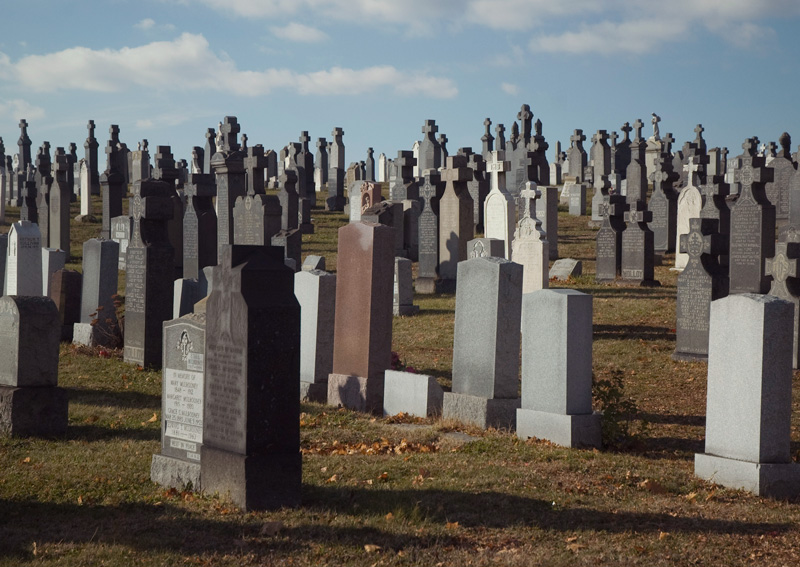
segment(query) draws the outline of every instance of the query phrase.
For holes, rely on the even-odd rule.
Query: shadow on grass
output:
[[[69,387],[65,387],[68,393],[70,402],[96,406],[142,409],[148,409],[159,410],[161,407],[161,397],[156,395],[142,393],[133,391],[105,390],[99,390]]]
[[[266,537],[259,534],[265,518],[258,515],[234,515],[222,520],[204,518],[168,503],[159,506],[142,504],[107,506],[60,504],[0,499],[0,530],[5,534],[0,543],[0,557],[15,557],[21,560],[33,560],[33,541],[39,546],[50,542],[70,546],[95,545],[121,545],[140,552],[173,552],[183,554],[248,554],[299,553],[320,542],[342,546],[378,545],[385,549],[400,549],[410,546],[421,548],[471,545],[468,532],[461,530],[450,535],[438,530],[426,535],[423,530],[399,532],[403,525],[382,527],[332,526],[324,521],[314,521],[315,514],[329,512],[352,517],[355,523],[367,516],[378,519],[391,512],[397,520],[408,519],[412,527],[425,523],[443,525],[454,521],[463,528],[499,528],[535,526],[556,531],[592,530],[600,533],[671,532],[753,535],[790,531],[791,523],[749,522],[725,519],[681,518],[665,513],[602,511],[585,508],[557,509],[549,502],[495,492],[471,493],[436,490],[403,490],[304,486],[303,501],[307,519],[305,523],[283,529],[278,537]]]
[[[623,340],[632,339],[655,340],[664,340],[675,341],[675,333],[666,327],[661,327],[630,325],[605,325],[595,324],[593,328],[593,335],[595,340]]]
[[[664,414],[639,413],[636,419],[641,419],[651,424],[664,424],[705,427],[706,421],[706,417],[703,415],[692,415]]]
[[[70,424],[67,429],[66,439],[71,440],[78,440],[90,442],[107,440],[112,439],[125,439],[135,441],[160,441],[160,430],[149,428],[128,428],[122,427],[114,428],[88,424]]]

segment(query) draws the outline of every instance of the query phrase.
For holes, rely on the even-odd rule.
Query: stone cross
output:
[[[741,166],[734,171],[734,181],[741,184],[741,196],[752,195],[753,183],[762,184],[772,180],[772,168],[763,166],[763,160],[759,158],[756,153],[757,143],[757,138],[749,138],[741,145],[745,152],[745,157],[741,158]],[[754,167],[754,161],[756,161],[756,165]]]
[[[637,118],[638,119],[634,122],[633,127],[636,133],[635,134],[634,140],[635,140],[641,141],[641,132],[644,125],[641,120]]]
[[[680,253],[688,254],[691,259],[698,259],[704,254],[711,254],[715,255],[719,253],[717,240],[720,236],[716,233],[705,234],[701,229],[704,219],[698,218],[693,218],[689,220],[690,229],[689,233],[680,235],[680,244],[679,249]]]
[[[687,165],[688,169],[688,185],[696,187],[700,187],[700,177],[704,174],[706,165],[710,162],[708,156],[704,154],[694,155],[689,161]]]
[[[528,181],[520,192],[520,197],[523,206],[522,217],[526,218],[537,219],[536,208],[536,200],[541,198],[542,194],[535,183]]]
[[[246,156],[243,161],[243,165],[247,174],[247,195],[254,196],[252,195],[264,193],[264,170],[267,166],[267,159],[264,153],[264,149],[261,143],[246,149]]]
[[[775,246],[775,257],[766,259],[765,275],[772,276],[773,280],[773,288],[777,286],[782,287],[784,291],[788,294],[787,283],[788,279],[800,278],[800,265],[798,265],[798,257],[800,257],[800,244],[792,242],[778,242]],[[775,295],[771,290],[770,294]]]
[[[438,126],[436,125],[434,120],[425,120],[421,131],[427,136],[433,138],[435,133],[438,131]]]
[[[672,145],[675,141],[675,140],[671,132],[668,132],[662,140],[664,149],[663,154],[671,155],[672,151]]]
[[[660,140],[660,135],[659,128],[658,124],[661,120],[660,116],[652,112],[653,135],[653,140]]]
[[[517,117],[522,127],[522,130],[521,134],[523,142],[526,146],[530,142],[531,134],[531,122],[533,115],[528,104],[523,104],[520,111],[518,112]]]
[[[511,162],[505,160],[505,152],[500,150],[491,151],[491,158],[486,164],[486,171],[490,173],[491,177],[491,188],[496,188],[502,192],[506,192],[506,174],[511,168]]]
[[[494,138],[490,132],[490,128],[492,123],[488,117],[484,120],[485,132],[481,139],[483,146],[483,151],[485,158],[493,149],[493,144]]]
[[[246,134],[242,134],[241,143],[241,147],[240,149],[244,152],[248,151],[247,150],[247,144],[248,138]]]
[[[702,134],[704,131],[702,124],[697,124],[697,125],[694,130],[697,136],[695,142],[699,144],[697,145],[701,147],[703,139],[702,138]]]
[[[505,128],[503,124],[499,124],[495,127],[496,137],[496,149],[502,151],[506,151]]]
[[[623,139],[623,143],[628,141],[630,140],[629,135],[632,130],[629,123],[625,122],[621,127],[620,129],[623,133],[624,137]]]
[[[220,132],[222,133],[222,142],[217,151],[230,152],[239,150],[239,145],[237,141],[237,135],[240,131],[241,127],[238,123],[237,118],[233,116],[226,116],[220,128]]]
[[[575,129],[573,134],[570,138],[571,142],[573,142],[573,145],[578,145],[587,139],[586,137],[581,129]]]
[[[783,132],[779,138],[779,142],[781,146],[781,150],[778,154],[779,157],[783,157],[791,159],[791,136],[787,132]]]

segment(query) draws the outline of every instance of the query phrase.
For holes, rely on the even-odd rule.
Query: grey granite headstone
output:
[[[676,303],[676,347],[672,357],[676,360],[706,360],[708,353],[710,311],[712,302],[728,295],[729,283],[725,269],[719,264],[718,257],[726,251],[726,239],[719,234],[719,220],[710,218],[691,218],[689,233],[682,237],[680,246],[682,251],[688,255],[688,261],[683,271],[679,276]]]
[[[118,291],[118,273],[117,266],[119,254],[119,244],[111,240],[89,239],[83,244],[83,272],[81,301],[80,322],[75,324],[73,342],[90,346],[117,346],[120,336],[120,331],[117,319],[114,298]]]
[[[596,255],[595,278],[598,283],[614,282],[621,272],[622,244],[622,235],[625,228],[623,217],[623,212],[626,207],[625,199],[622,195],[611,194],[601,206],[600,212],[603,219],[601,226],[596,235]]]
[[[203,440],[204,395],[206,364],[206,314],[188,314],[180,318],[164,322],[163,333],[163,366],[161,428],[161,453],[153,455],[151,466],[151,480],[163,486],[170,487],[180,490],[190,484],[192,489],[198,491],[202,490],[201,465],[201,451]]]
[[[67,392],[57,387],[60,328],[58,312],[51,298],[24,296],[2,296],[0,300],[0,436],[52,436],[65,434],[68,418],[68,401]]]
[[[447,167],[443,169],[443,177],[446,182],[445,191],[439,201],[439,279],[438,285],[441,292],[454,292],[458,263],[467,258],[467,242],[474,237],[473,204],[465,183],[472,178],[472,171],[467,165],[467,157],[455,155],[447,157]]]
[[[59,250],[50,248],[42,248],[41,251],[42,258],[41,262],[42,270],[42,291],[36,295],[50,296],[50,279],[55,272],[64,268],[66,261],[66,254],[63,250]]]
[[[183,222],[183,278],[198,279],[204,267],[217,265],[217,217],[213,204],[213,198],[216,194],[216,184],[214,175],[191,173],[188,177],[184,190],[187,199]]]
[[[791,303],[772,296],[740,293],[712,302],[711,311],[707,399],[705,453],[695,455],[695,475],[723,486],[750,491],[761,496],[792,498],[800,494],[800,465],[792,462],[790,451],[790,439],[792,400],[792,340],[793,307]]]
[[[571,277],[576,277],[582,275],[582,261],[569,258],[564,258],[554,262],[549,271],[549,278],[562,281],[566,281]]]
[[[476,238],[469,241],[467,247],[468,255],[468,259],[484,257],[496,257],[503,258],[505,254],[505,245],[504,241],[498,239],[484,238]]]
[[[295,275],[294,291],[301,308],[300,335],[300,398],[324,403],[327,399],[328,379],[333,367],[334,332],[336,297],[336,275],[328,273],[320,269],[300,270]]]
[[[456,419],[482,427],[514,427],[515,411],[519,407],[518,384],[520,333],[519,325],[522,296],[522,266],[502,258],[484,257],[460,262],[456,295],[452,383],[452,392],[445,393],[443,405],[443,418]]]
[[[133,219],[129,216],[123,215],[111,219],[111,239],[119,244],[119,258],[118,267],[120,271],[126,271],[126,256],[127,248],[129,243],[133,225]]]
[[[302,475],[299,422],[300,307],[293,292],[294,273],[284,266],[282,250],[271,247],[225,246],[219,264],[213,271],[213,290],[207,301],[203,444],[201,452],[203,490],[209,494],[217,493],[244,510],[274,509],[299,505]]]
[[[421,418],[440,416],[442,412],[443,390],[434,377],[415,373],[387,370],[385,374],[383,415],[388,416],[396,415],[402,413],[409,416],[423,417]]]
[[[70,199],[72,195],[72,188],[69,183],[68,174],[71,168],[68,156],[64,152],[64,148],[58,147],[55,154],[55,170],[56,176],[55,183],[51,186],[49,202],[49,247],[62,250],[66,253],[67,260],[70,254]]]
[[[23,220],[12,224],[8,234],[8,254],[6,264],[4,294],[19,296],[41,296],[43,288],[42,281],[42,267],[41,236],[37,224]]]
[[[61,327],[60,341],[72,342],[73,338],[74,324],[80,322],[82,282],[82,273],[73,270],[61,269],[53,274],[50,281],[50,297],[54,302],[58,310]]]
[[[800,242],[777,242],[775,256],[766,260],[765,274],[773,277],[769,295],[788,301],[794,305],[792,362],[793,368],[797,369],[800,358],[800,274],[798,270],[798,258],[800,258]]]
[[[418,293],[430,294],[435,292],[436,280],[438,276],[439,252],[439,222],[438,199],[436,193],[436,187],[439,177],[437,172],[428,171],[425,176],[425,180],[420,189],[420,200],[422,207],[418,217],[418,271],[415,288]]]
[[[393,314],[396,316],[408,316],[417,314],[420,307],[413,304],[413,290],[412,267],[412,260],[401,257],[395,257],[394,289],[393,296]]]
[[[540,290],[524,295],[522,307],[522,407],[517,410],[517,435],[522,439],[534,437],[570,447],[601,447],[601,415],[592,411],[592,296],[568,289]]]

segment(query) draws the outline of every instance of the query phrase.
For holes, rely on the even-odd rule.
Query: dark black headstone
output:
[[[625,229],[625,224],[623,217],[626,206],[624,197],[620,195],[609,194],[599,208],[602,219],[602,224],[596,235],[596,282],[612,282],[620,275],[622,252],[622,234]]]

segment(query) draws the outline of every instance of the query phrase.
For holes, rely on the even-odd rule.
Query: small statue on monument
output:
[[[651,120],[653,127],[653,134],[652,139],[658,141],[660,140],[660,133],[658,124],[661,120],[660,115],[659,117],[656,113],[652,113],[652,120]]]

